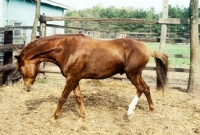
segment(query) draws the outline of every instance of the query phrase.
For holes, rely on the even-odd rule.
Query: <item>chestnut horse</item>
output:
[[[157,84],[157,89],[163,89],[167,81],[168,63],[168,57],[164,54],[154,50],[149,49],[143,44],[135,40],[126,38],[111,40],[97,40],[90,37],[85,36],[81,34],[76,34],[72,35],[57,35],[41,38],[31,43],[23,49],[19,56],[14,56],[17,60],[17,68],[21,73],[23,77],[25,90],[30,91],[30,86],[32,86],[39,71],[39,66],[41,62],[51,62],[57,65],[61,70],[62,75],[66,78],[66,84],[58,103],[57,109],[52,117],[53,121],[59,116],[60,116],[63,104],[65,103],[71,91],[73,90],[75,96],[80,110],[80,119],[84,119],[86,115],[84,107],[80,90],[79,81],[82,79],[102,79],[110,77],[118,73],[122,74],[125,73],[127,77],[136,88],[137,89],[137,93],[130,104],[127,114],[132,115],[134,111],[136,105],[140,96],[144,93],[147,99],[150,111],[153,111],[154,108],[153,103],[151,98],[149,86],[146,84],[141,75],[143,70],[148,62],[150,57],[154,58],[156,62]]]

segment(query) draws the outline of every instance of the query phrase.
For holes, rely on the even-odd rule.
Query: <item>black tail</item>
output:
[[[157,90],[161,90],[160,89],[164,90],[165,85],[167,84],[167,80],[168,66],[168,56],[166,54],[158,52],[159,51],[152,51],[152,52],[151,56],[154,57],[154,58],[156,62],[156,66],[157,82]]]

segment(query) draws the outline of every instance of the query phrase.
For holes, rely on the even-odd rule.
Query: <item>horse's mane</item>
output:
[[[56,34],[56,35],[44,37],[34,41],[28,44],[22,51],[20,55],[21,57],[23,56],[27,58],[27,59],[31,59],[36,56],[42,53],[44,53],[52,51],[53,48],[54,50],[56,46],[50,46],[47,44],[46,43],[51,41],[49,40],[54,40],[65,37],[67,38],[68,37],[78,37],[82,36],[80,37],[86,37],[82,34]],[[46,49],[43,49],[44,48]]]

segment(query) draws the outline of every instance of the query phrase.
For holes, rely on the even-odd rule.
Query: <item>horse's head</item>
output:
[[[15,57],[17,60],[16,66],[16,70],[18,70],[22,75],[24,83],[25,90],[30,91],[31,87],[33,84],[37,75],[39,68],[39,63],[35,60],[25,60],[23,59],[19,56],[15,56]]]

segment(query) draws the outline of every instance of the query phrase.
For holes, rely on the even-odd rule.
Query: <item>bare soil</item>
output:
[[[188,94],[184,92],[185,85],[185,81],[181,80],[176,80],[179,90],[173,89],[171,85],[165,91],[163,96],[162,91],[155,91],[155,79],[151,79],[151,76],[146,78],[146,82],[150,84],[151,88],[151,93],[155,108],[153,113],[149,114],[147,101],[143,94],[136,107],[135,113],[132,119],[128,121],[126,113],[129,105],[136,93],[135,88],[128,81],[124,81],[112,79],[101,80],[82,80],[80,84],[87,115],[85,120],[82,122],[78,122],[79,114],[79,110],[76,101],[72,92],[64,106],[62,115],[55,122],[51,122],[50,118],[57,106],[58,100],[61,94],[65,84],[65,78],[58,74],[47,74],[47,79],[37,79],[31,92],[26,92],[23,88],[22,82],[15,83],[13,87],[3,86],[0,87],[0,135],[59,135],[63,134],[68,135],[134,135],[194,135],[200,135],[200,98],[197,96]],[[184,82],[180,85],[179,81]],[[170,82],[174,83],[174,79]]]

